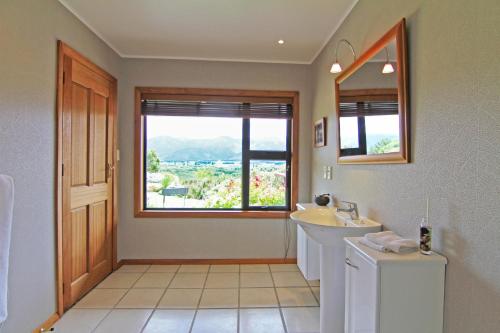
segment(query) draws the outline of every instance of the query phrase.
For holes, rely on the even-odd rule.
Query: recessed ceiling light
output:
[[[280,39],[279,41],[278,39],[278,44],[282,44],[280,45],[284,44],[284,40]]]

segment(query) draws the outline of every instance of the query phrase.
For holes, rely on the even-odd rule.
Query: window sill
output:
[[[148,211],[143,210],[135,213],[135,218],[251,218],[274,219],[281,219],[288,218],[291,212],[289,211],[152,211],[148,210]]]

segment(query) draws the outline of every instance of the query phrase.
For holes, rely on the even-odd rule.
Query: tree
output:
[[[148,151],[147,156],[147,172],[154,173],[155,173],[159,172],[160,168],[160,160],[157,153],[154,149],[152,149]]]
[[[371,148],[369,152],[371,154],[381,154],[386,153],[395,152],[399,151],[399,141],[400,140],[396,139],[383,138],[372,147]]]

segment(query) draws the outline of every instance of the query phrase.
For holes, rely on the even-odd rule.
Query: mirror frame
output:
[[[399,22],[385,34],[365,52],[350,66],[335,79],[335,91],[337,138],[337,164],[385,164],[410,163],[410,113],[408,99],[408,80],[407,57],[407,45],[405,25],[405,20],[404,18]],[[340,156],[340,84],[353,74],[370,59],[385,47],[395,38],[396,40],[397,66],[398,98],[398,111],[400,123],[399,130],[400,148],[400,152],[382,154],[364,155]]]

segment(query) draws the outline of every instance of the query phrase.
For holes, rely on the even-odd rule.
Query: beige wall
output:
[[[283,232],[284,220],[248,219],[155,219],[133,218],[133,185],[134,87],[139,86],[153,86],[245,89],[294,90],[300,91],[300,133],[299,200],[309,201],[310,151],[311,139],[310,122],[310,67],[302,65],[289,65],[244,63],[161,60],[142,60],[124,59],[124,77],[119,94],[121,107],[119,116],[121,157],[120,166],[120,220],[118,244],[119,258],[278,258],[283,256],[284,250]],[[295,257],[295,239],[292,239],[289,256]]]
[[[9,315],[1,333],[29,333],[56,311],[55,290],[55,166],[56,124],[55,120],[56,76],[56,40],[62,39],[120,79],[120,58],[71,14],[55,0],[0,0],[0,172],[13,176],[15,183],[15,202],[10,261],[8,307]]]
[[[446,332],[496,332],[500,324],[500,262],[498,242],[500,231],[498,198],[500,193],[500,119],[498,93],[500,89],[500,64],[497,60],[500,8],[496,0],[467,1],[463,0],[361,0],[312,66],[121,59],[55,0],[1,0],[0,9],[0,172],[12,175],[17,183],[9,284],[9,317],[1,333],[28,332],[55,312],[55,216],[54,209],[56,40],[61,38],[119,79],[121,165],[119,252],[120,258],[168,258],[279,257],[283,252],[283,220],[135,219],[132,212],[133,144],[133,87],[137,85],[299,90],[301,94],[300,200],[310,201],[310,193],[335,192],[339,198],[358,201],[362,212],[407,237],[416,237],[418,217],[423,214],[425,197],[431,197],[431,220],[435,225],[435,247],[449,258],[446,293]],[[379,166],[339,166],[335,164],[335,129],[333,125],[333,75],[329,74],[335,44],[339,38],[348,38],[360,54],[404,15],[408,20],[413,162],[407,165]],[[329,146],[310,151],[310,122],[322,116],[329,116]],[[323,165],[334,165],[334,180],[326,181],[321,178]],[[350,54],[341,52],[341,60],[351,61]]]
[[[417,237],[418,218],[425,213],[425,199],[428,195],[431,201],[430,218],[435,227],[434,248],[448,256],[445,311],[445,331],[449,333],[498,332],[500,325],[500,258],[499,253],[500,217],[500,114],[499,110],[500,64],[497,57],[500,52],[500,2],[493,0],[470,1],[464,0],[417,1],[413,0],[361,0],[313,64],[312,94],[313,120],[328,115],[329,137],[328,147],[313,150],[312,181],[312,193],[334,192],[338,198],[358,202],[361,213],[381,222],[387,227],[407,237]],[[334,60],[334,47],[341,37],[351,41],[359,55],[403,17],[407,17],[412,134],[411,138],[413,163],[407,165],[341,166],[336,164],[333,85],[335,76],[329,73],[329,68]],[[322,180],[322,165],[334,165],[333,181]],[[352,56],[347,53],[339,60],[349,64],[352,60]]]

